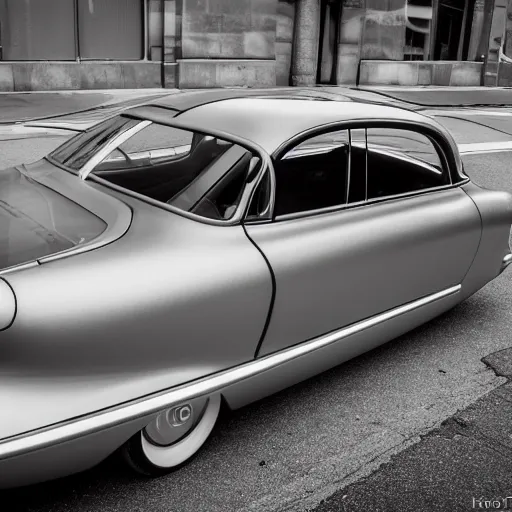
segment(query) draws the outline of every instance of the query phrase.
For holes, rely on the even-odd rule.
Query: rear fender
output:
[[[0,278],[0,331],[4,330],[11,326],[14,320],[16,313],[16,299],[13,291],[11,287],[6,280]]]
[[[512,220],[512,195],[506,192],[489,190],[470,182],[462,187],[478,208],[481,218],[482,229],[481,238],[478,250],[472,265],[463,282],[463,293],[467,296],[472,294],[499,275],[502,271],[504,262],[510,253],[509,243]]]

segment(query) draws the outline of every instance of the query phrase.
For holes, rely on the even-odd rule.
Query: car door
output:
[[[247,219],[246,232],[265,256],[274,274],[275,290],[273,309],[259,355],[265,355],[325,334],[415,300],[460,284],[469,268],[477,249],[480,237],[480,215],[470,198],[458,186],[452,186],[446,157],[434,140],[411,127],[407,129],[377,128],[332,131],[311,137],[295,147],[287,148],[286,155],[274,162],[274,215],[270,222],[259,219],[253,207],[253,217]]]

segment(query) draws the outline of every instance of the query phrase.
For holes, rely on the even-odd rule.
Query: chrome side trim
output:
[[[26,263],[22,263],[17,265],[11,266],[4,269],[0,270],[0,276],[10,273],[27,269],[39,266],[39,261],[35,260]]]
[[[409,303],[335,331],[269,355],[189,383],[111,408],[6,439],[0,441],[0,459],[7,459],[93,433],[133,420],[158,413],[174,405],[199,397],[221,391],[224,388],[271,369],[337,342],[387,321],[457,293],[462,289],[460,284]]]
[[[506,268],[511,264],[512,264],[512,254],[510,253],[503,258],[503,259],[500,271],[500,274],[505,271]]]

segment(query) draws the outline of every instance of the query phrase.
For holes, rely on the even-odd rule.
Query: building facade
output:
[[[456,85],[512,85],[512,0],[0,0],[0,91],[159,87],[200,88],[204,87],[336,84]]]

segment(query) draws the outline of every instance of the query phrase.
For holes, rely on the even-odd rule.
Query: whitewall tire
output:
[[[205,442],[213,429],[219,414],[221,402],[221,396],[217,394],[206,398],[198,399],[163,412],[144,429],[131,438],[122,449],[123,457],[130,467],[139,473],[149,476],[158,476],[175,470],[182,466],[194,456]]]

